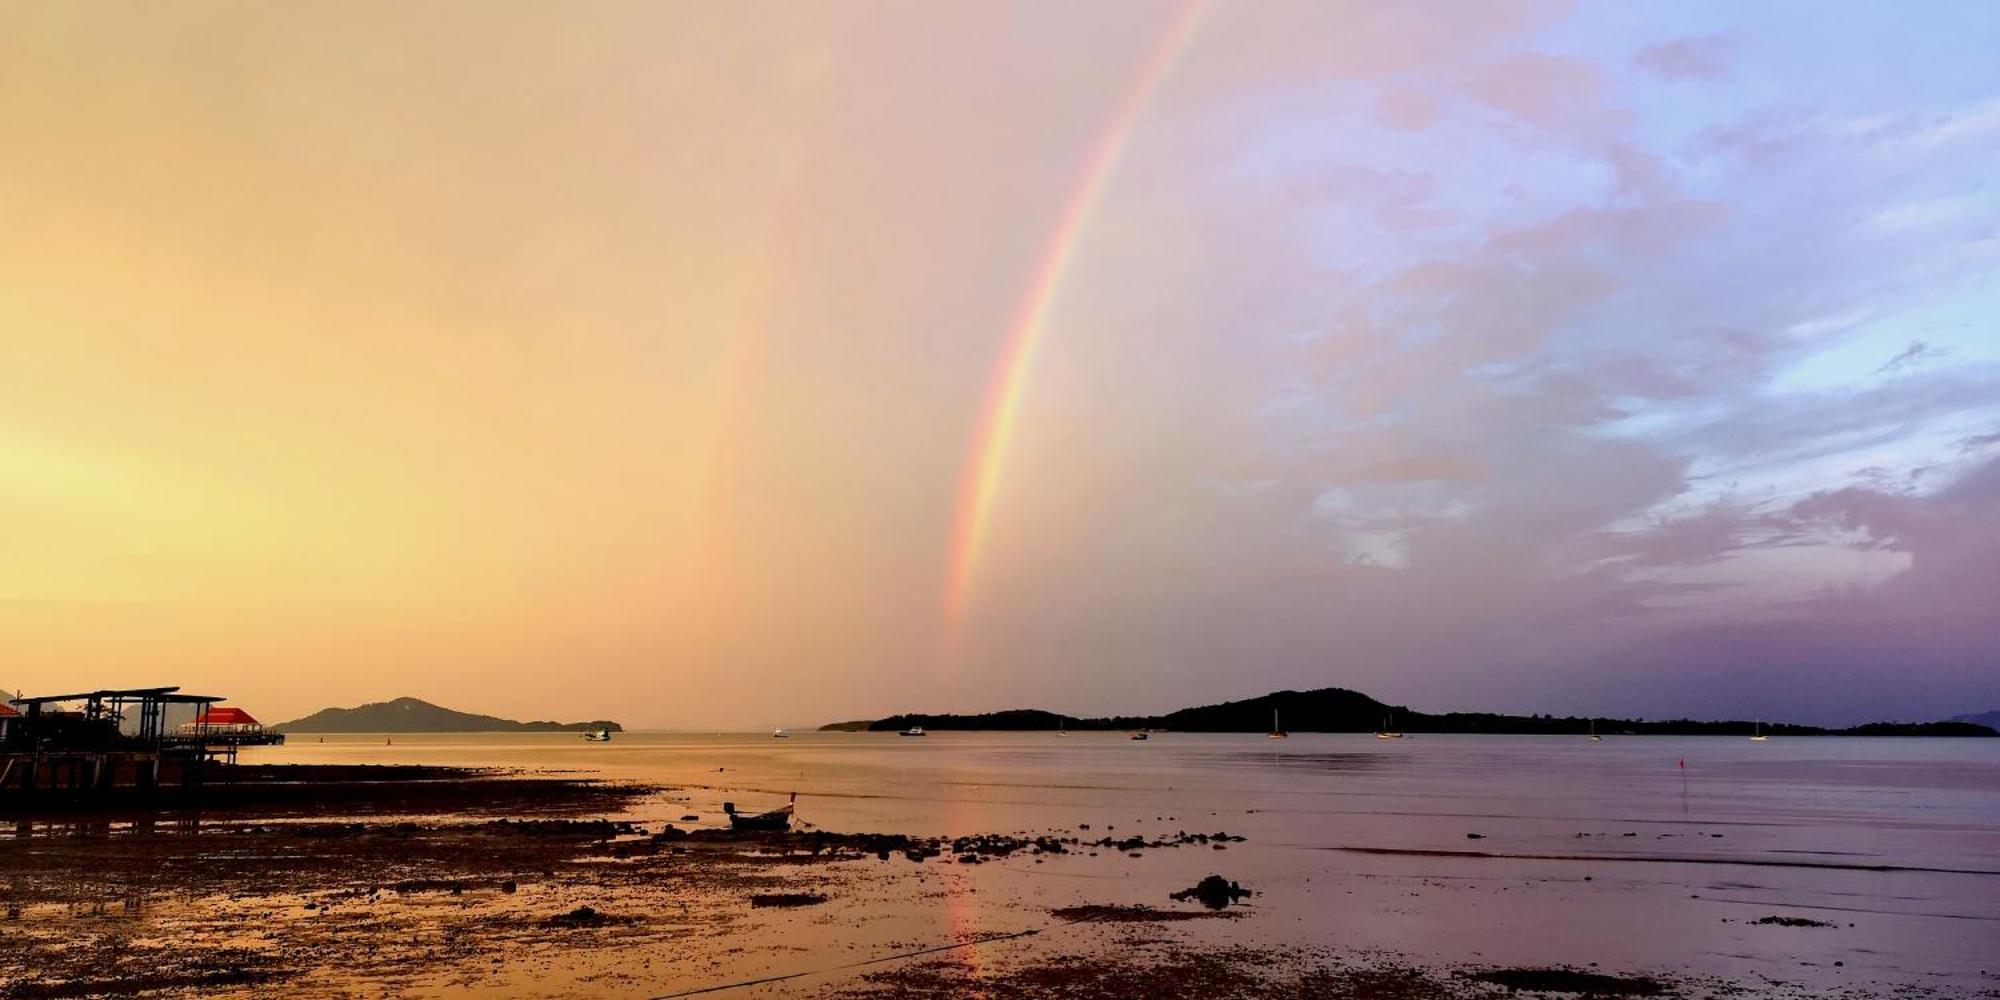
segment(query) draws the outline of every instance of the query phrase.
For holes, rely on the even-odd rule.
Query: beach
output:
[[[481,767],[477,776],[432,771],[381,795],[231,804],[146,817],[127,813],[15,816],[0,850],[0,979],[6,996],[214,995],[603,996],[737,995],[788,996],[1498,996],[1523,986],[1608,995],[1761,996],[2000,996],[2000,748],[1985,740],[1516,737],[1160,734],[1143,743],[1106,733],[713,735],[629,733],[596,745],[567,734],[295,737],[285,746],[245,752],[245,765]],[[783,804],[797,791],[797,824],[789,835],[729,836],[722,803],[753,811]],[[1248,892],[1218,908],[1171,896],[1213,875]]]

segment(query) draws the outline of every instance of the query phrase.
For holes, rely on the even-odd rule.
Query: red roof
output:
[[[196,719],[196,724],[213,726],[230,725],[261,725],[258,721],[244,710],[232,707],[215,706],[209,708]]]

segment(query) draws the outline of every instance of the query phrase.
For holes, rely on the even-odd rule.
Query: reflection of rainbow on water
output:
[[[965,883],[972,877],[965,866],[954,865],[944,880],[946,915],[951,941],[969,943],[956,951],[969,979],[978,982],[986,972],[984,944],[979,941],[980,922],[971,890]],[[944,829],[953,832],[970,832],[975,821],[954,792],[947,792],[944,804],[947,822]],[[984,996],[983,991],[975,991],[974,996]]]

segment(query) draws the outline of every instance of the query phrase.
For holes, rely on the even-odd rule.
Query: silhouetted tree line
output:
[[[1408,733],[1563,735],[1584,735],[1595,725],[1597,734],[1750,736],[1756,724],[1749,720],[1713,721],[1682,719],[1659,721],[1590,717],[1461,712],[1433,714],[1385,704],[1361,693],[1339,687],[1306,691],[1282,691],[1251,699],[1189,708],[1158,716],[1077,717],[1031,708],[976,714],[902,714],[865,723],[837,723],[823,728],[897,732],[917,725],[928,730],[1051,731],[1060,728],[1081,731],[1149,729],[1184,732],[1262,732],[1269,729],[1274,709],[1289,732],[1372,732],[1387,726]],[[1992,728],[1965,722],[1894,723],[1878,722],[1843,730],[1792,724],[1763,724],[1763,732],[1777,736],[1855,735],[1997,736]]]

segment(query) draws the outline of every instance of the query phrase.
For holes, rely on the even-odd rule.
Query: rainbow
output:
[[[996,363],[960,481],[951,545],[951,562],[946,591],[945,632],[948,645],[955,645],[986,540],[993,506],[1024,395],[1024,388],[1064,275],[1076,255],[1080,237],[1150,97],[1190,41],[1207,0],[1187,0],[1177,9],[1110,121],[1094,143],[1016,311]]]

